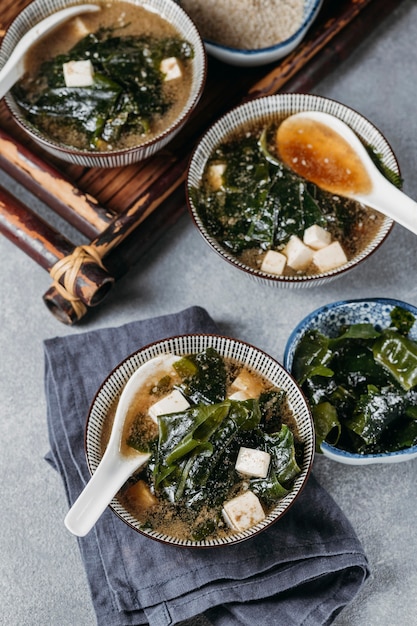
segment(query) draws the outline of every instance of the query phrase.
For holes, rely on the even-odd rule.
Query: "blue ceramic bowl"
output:
[[[305,0],[303,20],[296,32],[292,34],[289,38],[275,45],[269,47],[258,49],[238,49],[219,44],[210,40],[206,39],[204,41],[207,52],[212,56],[225,63],[236,66],[249,67],[261,66],[279,60],[295,49],[303,39],[312,25],[318,14],[322,4],[323,0]],[[200,25],[196,22],[197,27]]]
[[[395,299],[383,298],[371,298],[354,300],[339,301],[320,307],[308,315],[298,324],[289,337],[284,354],[284,367],[291,373],[295,350],[301,339],[308,330],[315,329],[329,336],[336,336],[340,327],[345,324],[350,324],[367,322],[382,328],[389,326],[391,322],[390,313],[395,306],[400,306],[409,311],[417,318],[417,307]],[[417,457],[417,445],[397,452],[364,455],[347,452],[327,443],[322,443],[321,448],[322,454],[333,460],[350,465],[363,465],[379,463],[390,463],[406,461]],[[417,323],[415,323],[409,335],[413,340],[417,340]]]

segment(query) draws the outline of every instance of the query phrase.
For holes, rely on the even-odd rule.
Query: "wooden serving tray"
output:
[[[185,209],[184,184],[190,152],[200,136],[216,118],[236,104],[254,98],[282,92],[309,92],[322,79],[346,59],[378,24],[398,6],[401,0],[325,0],[318,17],[304,40],[292,53],[276,64],[252,69],[231,67],[209,58],[207,82],[203,96],[188,123],[167,148],[144,162],[122,168],[104,169],[73,166],[54,159],[28,140],[11,117],[4,102],[0,102],[0,167],[25,188],[39,198],[80,233],[80,241],[72,242],[0,185],[0,231],[50,274],[54,282],[43,297],[50,311],[63,323],[72,324],[84,317],[90,308],[102,302],[116,280],[134,264],[180,216]],[[17,13],[31,0],[2,0],[0,38]]]

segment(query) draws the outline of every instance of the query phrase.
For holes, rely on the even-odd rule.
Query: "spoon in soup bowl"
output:
[[[64,521],[65,525],[69,531],[78,536],[85,536],[95,524],[113,498],[129,477],[144,465],[150,459],[150,454],[145,452],[139,452],[132,448],[127,453],[123,453],[123,445],[124,427],[128,411],[137,393],[146,386],[153,386],[173,369],[171,365],[181,357],[171,354],[164,354],[153,358],[139,367],[129,379],[122,392],[119,399],[108,443],[102,458],[91,478],[67,514]]]
[[[25,72],[25,66],[24,59],[25,55],[31,46],[50,31],[60,24],[72,17],[87,12],[100,11],[100,6],[92,4],[80,4],[55,12],[39,22],[26,33],[19,41],[9,58],[0,71],[0,100],[13,87],[16,82],[22,78]]]
[[[281,159],[298,174],[322,188],[334,194],[350,198],[377,210],[417,235],[417,203],[388,181],[375,165],[361,141],[348,125],[338,118],[328,113],[316,111],[307,111],[294,114],[285,119],[276,130],[276,145]]]

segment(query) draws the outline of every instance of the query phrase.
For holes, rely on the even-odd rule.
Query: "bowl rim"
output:
[[[311,8],[307,4],[309,0],[306,0],[306,5],[304,9],[305,14],[301,23],[295,32],[289,37],[273,45],[261,48],[237,48],[220,43],[205,37],[204,42],[214,49],[220,52],[224,52],[230,55],[238,55],[244,58],[254,58],[259,55],[267,55],[271,53],[278,52],[294,43],[298,43],[298,39],[308,30],[317,16],[319,10],[324,0],[311,0]]]
[[[235,129],[262,115],[268,115],[280,114],[282,109],[286,110],[292,108],[292,111],[311,110],[314,102],[318,111],[325,110],[333,115],[335,110],[339,111],[341,119],[350,126],[352,117],[359,125],[366,127],[366,132],[372,132],[384,146],[387,152],[386,158],[391,160],[397,174],[401,178],[401,171],[395,152],[383,133],[365,116],[352,107],[345,104],[333,98],[309,93],[289,93],[285,92],[266,96],[261,96],[236,105],[222,115],[209,126],[194,146],[189,159],[186,176],[185,192],[188,211],[197,230],[209,246],[224,260],[247,275],[268,284],[291,287],[304,287],[320,284],[338,278],[345,273],[356,268],[378,250],[385,241],[393,229],[395,221],[384,215],[379,230],[374,237],[359,254],[342,266],[328,271],[315,274],[287,276],[283,275],[274,275],[249,266],[240,261],[232,253],[228,251],[209,233],[204,225],[192,200],[190,192],[191,187],[190,177],[195,161],[205,145],[207,151],[212,151],[212,145],[218,145],[222,139],[233,131],[221,132],[221,138],[211,139],[222,125],[238,117],[241,110],[249,111],[253,109],[244,122],[238,120]],[[259,112],[255,115],[255,108],[265,101],[265,107],[283,101],[280,109],[268,112]],[[304,99],[310,107],[300,107]],[[205,164],[209,156],[205,155]]]
[[[191,333],[178,334],[163,338],[149,343],[131,353],[119,362],[110,372],[100,384],[90,404],[87,414],[84,431],[84,448],[88,470],[92,476],[96,466],[92,460],[89,448],[89,430],[92,420],[92,414],[106,389],[118,374],[122,372],[123,384],[116,390],[119,394],[135,370],[131,370],[131,374],[123,373],[123,369],[129,366],[130,361],[144,353],[155,351],[153,356],[164,353],[162,346],[166,346],[172,341],[186,342],[188,338],[210,342],[215,341],[224,342],[230,345],[237,345],[257,355],[267,361],[273,366],[275,371],[279,371],[287,378],[292,390],[298,397],[304,408],[306,423],[308,427],[308,437],[305,443],[309,443],[308,438],[311,437],[311,443],[310,450],[305,450],[303,475],[295,493],[293,488],[284,498],[289,498],[284,510],[274,516],[274,510],[261,522],[247,530],[231,535],[225,540],[198,541],[182,540],[169,536],[159,536],[151,533],[134,525],[114,508],[116,496],[108,506],[121,520],[138,533],[148,538],[165,544],[188,548],[215,548],[240,543],[256,536],[274,524],[286,514],[305,488],[312,470],[315,453],[314,440],[314,424],[310,408],[304,394],[293,376],[279,361],[263,350],[248,342],[226,335],[218,333],[190,332]],[[98,436],[101,440],[102,423],[101,422]],[[150,359],[151,355],[141,362],[138,367]],[[113,395],[117,394],[113,385]],[[161,346],[161,352],[156,351]],[[257,366],[251,365],[255,370]]]
[[[400,306],[411,312],[416,316],[416,320],[415,324],[417,325],[417,306],[396,298],[374,296],[366,298],[354,298],[342,300],[338,300],[318,307],[305,316],[295,327],[289,336],[284,351],[283,360],[284,366],[290,373],[292,369],[292,353],[299,340],[310,326],[311,322],[321,314],[326,313],[330,315],[332,311],[353,305],[365,305],[369,303],[376,305],[387,306]],[[366,465],[378,463],[392,463],[406,461],[417,457],[417,444],[405,449],[391,452],[366,454],[366,455],[349,452],[339,448],[324,441],[320,447],[324,456],[344,464],[353,465]]]
[[[194,72],[197,77],[194,96],[191,87],[189,100],[181,111],[178,117],[165,129],[154,137],[134,146],[113,150],[105,150],[99,152],[76,148],[62,144],[46,136],[35,127],[28,123],[24,117],[16,114],[17,105],[10,91],[4,96],[4,101],[11,116],[19,126],[32,140],[37,142],[46,150],[50,149],[55,151],[55,154],[74,156],[80,159],[98,160],[103,159],[117,159],[133,153],[140,153],[155,148],[162,142],[162,149],[170,137],[177,133],[189,118],[202,96],[207,78],[208,67],[207,54],[201,34],[195,23],[176,0],[163,0],[182,14],[183,18],[190,26],[194,33],[201,57],[202,68],[198,73]],[[22,8],[7,28],[5,35],[0,44],[0,53],[4,50],[4,46],[8,41],[8,34],[11,29],[16,28],[21,21],[25,22],[26,17],[34,8],[34,4],[41,6],[43,0],[33,0]],[[154,8],[153,3],[159,0],[119,0],[147,9]],[[64,0],[63,7],[82,4],[84,0]],[[39,16],[39,21],[44,17],[57,11],[59,7],[46,11],[43,17]],[[167,21],[166,17],[158,12],[163,19]],[[29,29],[32,23],[24,25]],[[91,0],[94,5],[98,0]]]

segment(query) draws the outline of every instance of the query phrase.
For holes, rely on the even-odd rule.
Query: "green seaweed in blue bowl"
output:
[[[407,336],[415,321],[414,314],[396,305],[390,313],[391,323],[388,327],[380,328],[370,323],[359,323],[342,326],[336,336],[329,337],[316,329],[309,329],[300,340],[294,352],[292,372],[304,391],[312,409],[316,432],[316,448],[318,452],[324,441],[347,452],[362,454],[376,454],[399,451],[417,444],[417,342]]]

